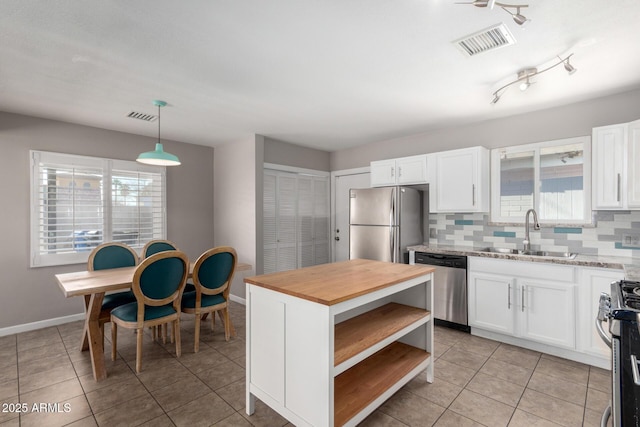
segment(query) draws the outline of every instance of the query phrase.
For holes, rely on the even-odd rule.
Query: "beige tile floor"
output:
[[[193,318],[183,314],[182,331],[182,356],[176,359],[174,346],[151,341],[147,332],[145,338],[142,373],[135,375],[135,334],[121,328],[118,339],[118,360],[107,364],[108,378],[98,384],[93,380],[88,353],[78,351],[82,324],[77,322],[0,338],[0,426],[231,426],[285,426],[288,422],[259,401],[255,415],[249,417],[244,413],[245,387],[245,307],[234,303],[230,312],[239,336],[226,343],[219,320],[213,333],[204,325],[199,353],[193,353]],[[435,381],[428,385],[422,375],[409,383],[362,423],[363,426],[512,426],[599,426],[599,417],[608,402],[609,384],[607,371],[443,328],[435,328]],[[34,403],[59,404],[59,412],[32,412]],[[27,404],[28,412],[15,412],[17,403]],[[106,347],[107,360],[111,347],[107,340]]]

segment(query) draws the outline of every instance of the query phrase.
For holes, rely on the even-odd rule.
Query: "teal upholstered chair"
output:
[[[153,254],[165,251],[172,250],[179,250],[177,246],[172,242],[168,240],[159,239],[155,239],[150,241],[145,244],[141,253],[141,260],[142,260]],[[162,330],[160,333],[163,343],[166,343],[166,324],[162,324]],[[193,284],[187,283],[185,288],[185,292],[191,291],[195,290]],[[153,328],[153,339],[155,340],[158,334],[158,328]],[[173,334],[172,337],[173,340]]]
[[[233,247],[216,247],[205,252],[196,260],[193,271],[193,279],[195,286],[195,291],[184,293],[181,306],[183,313],[195,314],[195,332],[194,353],[199,350],[200,324],[201,316],[211,313],[211,327],[213,331],[215,320],[215,312],[217,311],[225,327],[225,338],[228,342],[230,334],[236,335],[229,318],[228,305],[230,288],[237,260],[237,255]]]
[[[89,255],[87,269],[91,271],[127,267],[135,267],[138,263],[138,255],[133,249],[125,244],[116,242],[107,242],[96,247]],[[104,340],[104,324],[110,321],[110,313],[113,308],[135,301],[135,297],[132,291],[123,291],[104,295],[101,311],[99,318],[99,323],[102,330],[102,335]],[[85,302],[88,307],[90,296],[85,296]],[[85,347],[83,341],[83,348]]]
[[[157,240],[152,240],[146,243],[142,251],[141,256],[142,259],[146,258],[149,256],[159,252],[171,250],[179,250],[176,245],[172,242],[168,240],[163,240],[155,239]]]
[[[180,333],[180,303],[189,269],[189,260],[184,252],[176,251],[163,251],[150,256],[141,262],[134,273],[132,289],[137,301],[116,308],[111,311],[112,333],[112,360],[116,359],[117,345],[117,330],[118,326],[137,330],[136,372],[140,373],[141,367],[143,332],[145,327],[153,327],[171,322],[175,339],[177,356],[181,356]]]

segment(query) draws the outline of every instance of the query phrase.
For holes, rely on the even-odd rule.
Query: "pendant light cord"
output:
[[[161,140],[160,139],[160,113],[161,105],[158,105],[158,142],[159,144]]]

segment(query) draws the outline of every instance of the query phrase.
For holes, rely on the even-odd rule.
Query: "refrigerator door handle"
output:
[[[390,227],[389,230],[389,235],[390,243],[389,247],[390,251],[390,258],[393,263],[397,262],[396,257],[396,250],[395,235],[396,235],[395,231],[395,227]]]

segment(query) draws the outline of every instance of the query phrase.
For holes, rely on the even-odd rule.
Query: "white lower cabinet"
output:
[[[511,335],[515,335],[515,307],[513,306],[512,287],[512,277],[489,274],[478,272],[469,272],[468,316],[470,326]]]
[[[574,294],[575,284],[560,283],[529,279],[516,279],[518,283],[517,289],[520,295],[519,308],[519,332],[520,336],[527,339],[561,347],[575,348],[575,298]]]
[[[539,262],[533,262],[476,257],[469,257],[468,270],[468,313],[472,334],[482,336],[604,368],[610,368],[611,351],[598,335],[595,325],[600,293],[605,292],[609,294],[611,282],[624,279],[624,269],[596,268]]]
[[[624,279],[624,270],[592,268],[582,268],[580,271],[580,288],[578,318],[578,326],[579,350],[588,354],[605,358],[609,358],[612,350],[605,344],[598,334],[595,325],[595,320],[597,315],[599,298],[602,291],[610,295],[610,283]]]
[[[573,267],[536,263],[470,257],[469,268],[469,323],[472,328],[477,328],[564,348],[575,348],[575,288]],[[553,280],[554,277],[571,280],[567,281]],[[495,274],[496,270],[505,274]]]

